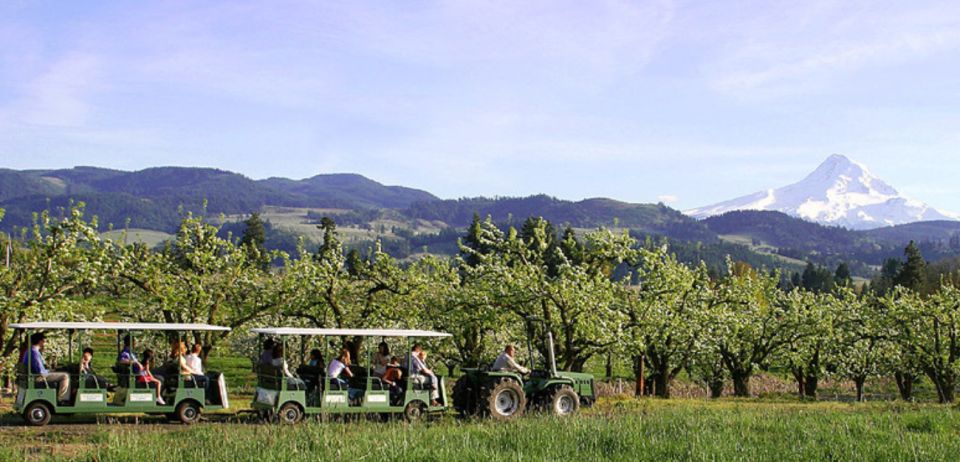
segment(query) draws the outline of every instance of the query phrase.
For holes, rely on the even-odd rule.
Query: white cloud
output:
[[[960,5],[955,2],[934,2],[923,4],[892,2],[830,2],[790,3],[785,14],[776,7],[763,10],[753,18],[745,19],[731,31],[712,30],[714,40],[720,44],[714,57],[703,64],[706,74],[713,88],[728,94],[747,97],[799,93],[813,91],[862,69],[902,63],[940,53],[960,49]]]
[[[663,194],[665,195],[661,195],[657,196],[657,200],[665,204],[670,204],[678,202],[679,200],[678,196],[670,194]]]

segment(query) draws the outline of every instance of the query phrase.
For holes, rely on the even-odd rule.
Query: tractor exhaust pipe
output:
[[[557,377],[557,369],[555,356],[554,349],[554,342],[552,334],[549,330],[546,331],[547,337],[547,348],[548,358],[551,375],[551,377]]]

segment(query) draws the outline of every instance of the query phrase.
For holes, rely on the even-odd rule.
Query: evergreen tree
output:
[[[837,267],[834,276],[834,283],[839,287],[849,287],[852,283],[852,278],[850,270],[848,264],[845,262],[841,262]]]
[[[802,287],[802,281],[801,274],[798,272],[794,272],[791,277],[790,282],[791,282],[791,286],[795,288],[798,287]]]
[[[906,260],[896,277],[895,284],[914,291],[921,292],[924,287],[926,268],[926,263],[918,247],[914,241],[910,241],[904,252]]]
[[[832,291],[834,286],[833,275],[825,268],[815,265],[809,261],[801,277],[801,286],[806,289],[818,293],[822,293]]]
[[[345,261],[345,266],[348,273],[352,276],[357,277],[361,275],[366,263],[360,253],[356,248],[352,248],[347,253]]]
[[[884,296],[894,287],[895,283],[902,266],[902,262],[900,260],[893,258],[887,258],[881,267],[880,274],[875,278],[871,285],[872,291],[879,296]]]
[[[333,261],[342,257],[342,245],[339,239],[335,221],[332,218],[324,216],[317,227],[323,231],[323,241],[317,253],[317,257],[321,260]]]
[[[266,227],[258,212],[254,212],[245,222],[245,228],[239,244],[245,249],[248,255],[248,259],[261,269],[265,270],[269,267],[270,259],[269,255],[265,247],[266,235]]]

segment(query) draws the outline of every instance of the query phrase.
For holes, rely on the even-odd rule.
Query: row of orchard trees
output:
[[[529,335],[523,318],[541,318],[556,340],[558,366],[579,371],[593,358],[620,357],[632,362],[640,391],[668,398],[671,383],[682,371],[702,382],[717,397],[730,381],[736,396],[749,396],[751,378],[760,371],[771,370],[792,374],[802,395],[816,396],[818,382],[827,375],[852,380],[861,399],[865,382],[871,377],[894,376],[904,399],[912,399],[912,385],[925,376],[932,382],[941,402],[953,402],[960,356],[960,291],[949,285],[923,298],[908,287],[898,287],[881,296],[859,294],[847,286],[819,294],[801,289],[782,290],[780,276],[731,262],[726,276],[711,279],[704,266],[683,265],[666,247],[602,229],[584,233],[556,229],[543,219],[529,218],[520,229],[501,230],[490,220],[475,220],[461,241],[461,253],[453,258],[428,256],[403,265],[378,249],[345,252],[331,219],[322,220],[324,239],[316,252],[301,246],[296,255],[265,251],[262,221],[253,215],[243,236],[220,236],[218,227],[199,217],[186,215],[174,240],[157,249],[101,239],[95,220],[85,220],[79,206],[58,220],[41,213],[34,228],[16,236],[6,236],[4,265],[0,268],[0,341],[4,358],[11,358],[17,346],[8,324],[29,319],[66,319],[79,317],[77,306],[91,297],[132,299],[136,302],[112,306],[110,316],[142,321],[203,322],[230,326],[242,335],[243,328],[261,324],[294,324],[331,327],[408,327],[440,329],[454,334],[452,341],[433,345],[436,357],[450,369],[489,362],[504,342],[517,342]],[[197,339],[209,350],[222,345],[230,334],[205,333]]]

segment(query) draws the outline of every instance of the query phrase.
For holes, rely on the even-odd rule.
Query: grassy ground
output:
[[[125,239],[125,243],[141,242],[152,248],[167,240],[174,239],[174,235],[160,231],[136,228],[132,228],[127,230],[119,229],[105,232],[101,234],[105,239],[116,240]]]
[[[514,422],[464,421],[448,416],[423,424],[356,422],[309,422],[295,427],[211,422],[193,427],[141,424],[105,425],[60,425],[41,430],[18,427],[0,427],[0,460],[43,460],[53,458],[83,460],[214,460],[251,461],[340,459],[345,460],[778,460],[955,460],[960,449],[960,413],[952,407],[895,403],[846,404],[833,402],[809,403],[769,400],[660,400],[606,399],[575,418],[562,420],[541,416],[528,416]]]

